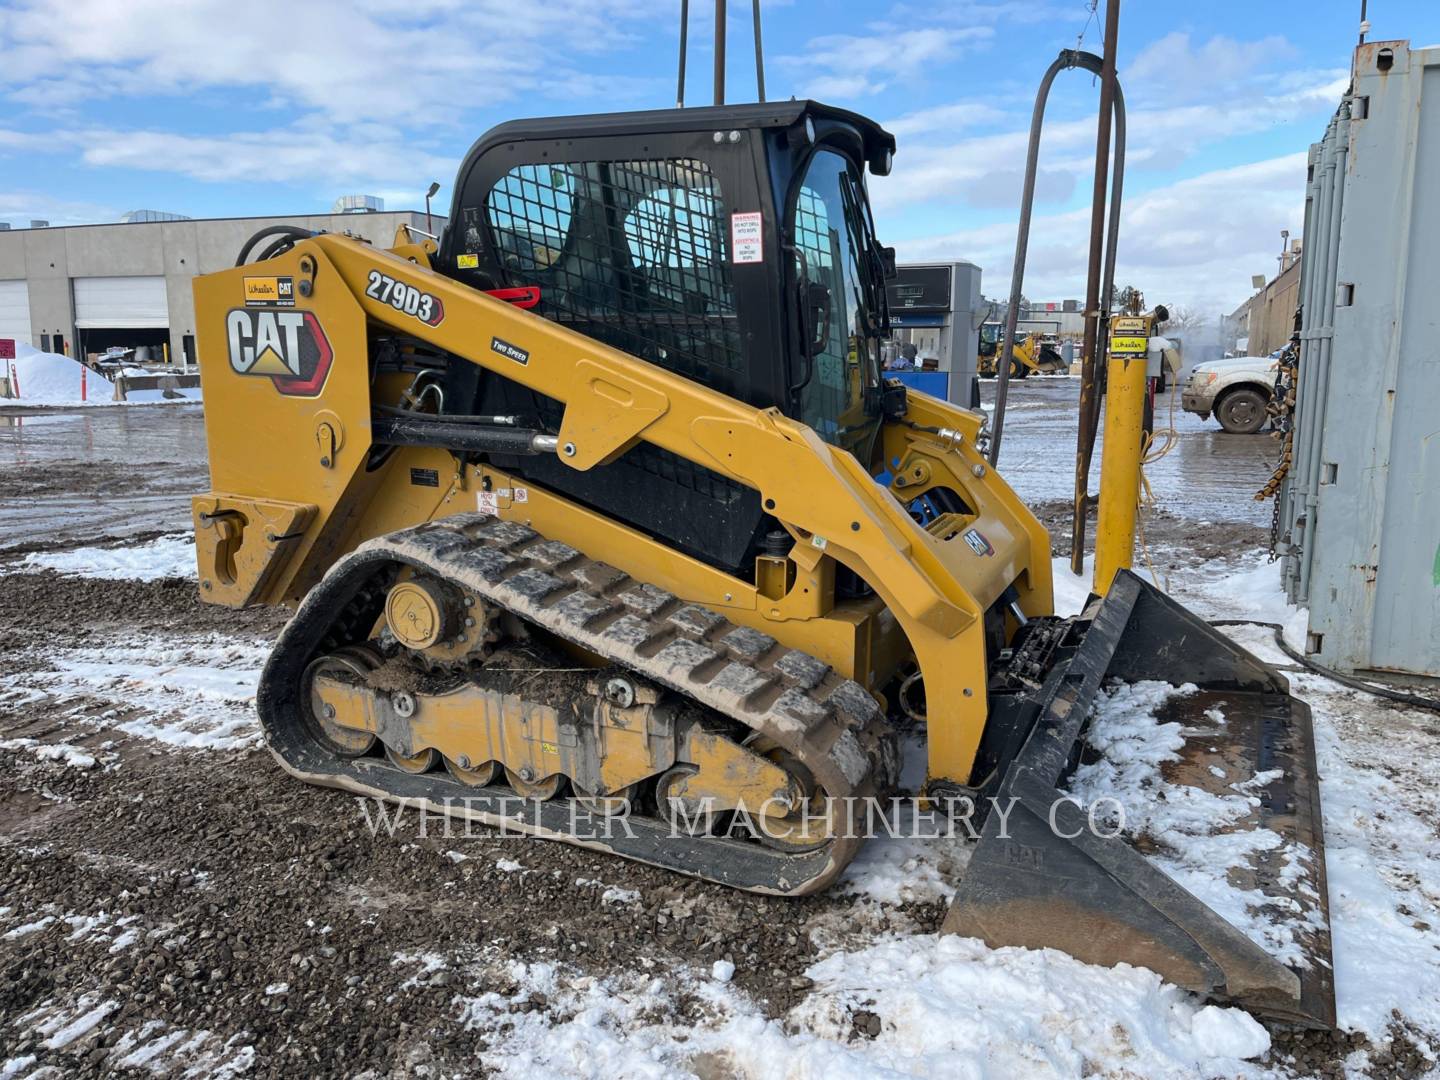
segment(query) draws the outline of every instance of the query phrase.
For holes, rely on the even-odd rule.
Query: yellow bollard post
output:
[[[1146,351],[1148,344],[1148,319],[1115,319],[1110,348],[1105,406],[1099,500],[1092,590],[1098,595],[1105,596],[1118,570],[1132,566],[1140,492],[1144,409],[1147,378]],[[1120,324],[1133,322],[1141,325],[1133,330]]]

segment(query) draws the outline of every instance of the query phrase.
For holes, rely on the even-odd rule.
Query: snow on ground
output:
[[[198,1076],[216,1080],[244,1075],[252,1070],[256,1059],[244,1033],[226,1040],[207,1030],[189,1030],[174,1027],[162,1021],[120,1022],[120,1037],[110,1040],[115,1025],[106,1026],[107,1045],[92,1063],[110,1071],[137,1070],[160,1076]],[[121,1009],[121,1003],[92,992],[69,1001],[48,1000],[15,1021],[15,1027],[39,1037],[46,1050],[62,1050],[85,1039]],[[36,1057],[29,1055],[0,1061],[0,1080],[29,1076]],[[42,1070],[32,1075],[59,1076],[57,1072]]]
[[[1281,666],[1295,694],[1311,706],[1320,781],[1339,1025],[1381,1039],[1395,1013],[1414,1024],[1440,1049],[1440,781],[1432,767],[1440,747],[1440,722],[1434,714],[1387,703],[1301,670],[1275,644],[1269,628],[1234,626],[1220,629],[1264,661]],[[1280,584],[1280,566],[1259,554],[1210,564],[1172,583],[1175,598],[1206,619],[1250,619],[1281,624],[1291,646],[1303,646],[1307,613],[1286,603]],[[1203,896],[1248,931],[1274,943],[1273,931],[1245,920],[1225,898],[1212,893]],[[1204,893],[1204,885],[1173,862],[1164,868],[1193,891]],[[1154,729],[1139,745],[1154,753],[1167,734]],[[1150,804],[1149,809],[1164,814],[1173,811]]]
[[[836,952],[808,969],[815,989],[782,1019],[768,1019],[731,981],[735,966],[724,960],[706,969],[593,976],[567,965],[484,953],[474,956],[396,953],[393,964],[414,971],[406,986],[434,985],[440,977],[459,988],[451,1004],[463,1025],[493,1033],[484,1063],[499,1076],[635,1077],[708,1076],[865,1078],[882,1077],[1044,1078],[1101,1072],[1151,1077],[1261,1075],[1247,1060],[1265,1053],[1270,1039],[1263,1027],[1239,1010],[1203,1006],[1140,968],[1092,968],[1057,952],[988,948],[971,939],[913,935],[885,937],[854,953]],[[690,1002],[682,1017],[676,1004]]]
[[[93,914],[63,913],[56,905],[48,905],[41,911],[22,916],[7,908],[0,908],[0,927],[4,928],[0,938],[13,940],[48,929],[57,922],[64,925],[63,938],[69,944],[89,943],[108,946],[107,953],[118,954],[137,945],[171,939],[175,926],[169,922],[146,926],[141,915],[119,916],[103,910]]]
[[[36,646],[27,658],[34,668],[0,673],[0,714],[47,696],[53,700],[53,719],[83,730],[115,730],[179,747],[227,750],[258,744],[260,736],[254,709],[254,697],[260,669],[268,652],[268,643],[211,635],[203,637],[158,636],[148,641],[87,648]]]
[[[193,533],[162,537],[139,545],[128,546],[84,547],[55,552],[37,552],[29,555],[14,568],[22,570],[51,569],[76,576],[105,579],[129,579],[147,581],[173,577],[195,577],[196,569]]]
[[[31,738],[0,739],[0,749],[11,750],[27,750],[39,760],[57,762],[68,767],[91,770],[99,763],[99,759],[95,753],[83,748],[63,743],[44,742]],[[105,756],[113,758],[114,754]]]
[[[948,838],[878,838],[865,847],[836,888],[855,897],[852,920],[811,930],[821,956],[808,972],[814,990],[781,1021],[767,1020],[740,988],[707,970],[656,975],[637,971],[602,979],[568,968],[507,958],[513,990],[456,997],[462,1022],[495,1031],[486,1064],[501,1074],[660,1076],[701,1069],[750,1077],[955,1075],[991,1078],[1123,1073],[1142,1076],[1263,1075],[1254,1061],[1269,1047],[1266,1031],[1239,1010],[1208,1006],[1140,968],[1087,966],[1057,952],[986,948],[974,940],[895,932],[884,914],[898,905],[946,901],[970,852],[962,830]],[[1289,674],[1294,689],[1313,709],[1325,823],[1339,1024],[1382,1041],[1395,1015],[1440,1047],[1440,783],[1429,766],[1437,752],[1434,716],[1381,703],[1308,674]],[[167,637],[95,649],[32,647],[36,670],[0,674],[0,707],[50,694],[61,724],[101,725],[191,748],[243,746],[258,742],[252,695],[267,645],[212,637]],[[1152,715],[1175,690],[1141,686],[1113,693],[1102,703],[1096,737],[1105,762],[1077,775],[1076,785],[1090,795],[1141,790],[1179,738]],[[1137,826],[1164,835],[1178,851],[1161,865],[1250,933],[1281,952],[1287,943],[1268,921],[1249,915],[1246,895],[1207,891],[1195,868],[1237,855],[1205,848],[1203,831],[1186,831],[1187,816],[1233,818],[1254,798],[1242,785],[1202,803],[1130,801],[1149,814]],[[1177,599],[1206,618],[1254,618],[1283,624],[1292,643],[1303,639],[1304,614],[1283,604],[1276,565],[1254,556],[1206,566],[1174,582]],[[168,557],[190,573],[189,540],[176,536],[118,553],[89,548],[42,563],[65,572],[110,576],[160,575]],[[46,1039],[87,1021],[105,1002],[47,1004]],[[1057,609],[1073,613],[1085,602],[1089,583],[1055,561]],[[1229,627],[1224,631],[1268,662],[1288,664],[1263,628]],[[183,1046],[207,1033],[168,1032],[125,1034],[135,1055],[166,1039]],[[41,932],[57,915],[10,919],[6,933]],[[680,998],[701,1002],[703,1018],[674,1015]],[[515,1010],[537,992],[549,1002],[544,1008]],[[439,970],[427,954],[416,983]],[[437,962],[464,967],[481,961],[450,957]],[[498,868],[521,873],[522,864],[503,858]],[[861,1012],[867,1033],[854,1035]]]

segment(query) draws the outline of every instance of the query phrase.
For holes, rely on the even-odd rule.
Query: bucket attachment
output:
[[[1121,570],[1107,597],[1078,621],[1079,643],[1048,672],[1040,692],[1039,718],[1001,778],[979,842],[945,920],[943,932],[978,937],[988,945],[1059,949],[1083,961],[1106,966],[1122,962],[1152,969],[1176,986],[1294,1024],[1333,1028],[1335,1011],[1323,835],[1310,711],[1289,693],[1288,680],[1135,575]],[[1164,836],[1127,839],[1114,828],[1098,826],[1064,789],[1083,748],[1085,729],[1102,683],[1137,683],[1147,679],[1185,688],[1165,706],[1184,745],[1160,766],[1162,789],[1178,802],[1191,788],[1241,810],[1216,825],[1225,840],[1214,847],[1243,855],[1207,874],[1230,901],[1220,905],[1251,928],[1247,935],[1152,862],[1172,857]]]

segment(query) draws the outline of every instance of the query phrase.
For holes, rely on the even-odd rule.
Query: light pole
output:
[[[433,235],[434,234],[432,217],[431,212],[431,200],[435,194],[439,191],[441,185],[437,182],[432,182],[429,186],[425,197],[427,221],[427,231]]]

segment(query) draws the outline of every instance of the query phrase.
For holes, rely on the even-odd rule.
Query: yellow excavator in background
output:
[[[898,791],[902,730],[923,734],[928,806],[985,821],[945,928],[1001,945],[1056,946],[1090,962],[1142,964],[1195,991],[1310,1025],[1333,1022],[1323,851],[1309,714],[1278,674],[1129,572],[1124,524],[1109,529],[1090,605],[1076,618],[1054,615],[1049,534],[977,449],[983,415],[907,390],[880,371],[894,253],[877,242],[865,178],[890,171],[895,139],[867,118],[807,100],[510,122],[481,137],[461,165],[449,221],[439,242],[402,231],[388,250],[361,238],[273,226],[246,243],[234,268],[195,280],[212,489],[193,501],[201,596],[217,604],[294,606],[264,670],[256,700],[269,748],[301,780],[579,844],[743,889],[797,896],[829,886],[875,828],[874,810]],[[1199,786],[1260,785],[1250,825],[1280,833],[1286,853],[1244,869],[1269,894],[1283,894],[1309,959],[1276,958],[1164,874],[1120,836],[1098,832],[1063,790],[1102,682],[1152,680],[1198,686],[1181,773]],[[1107,421],[1107,476],[1138,472],[1140,434]],[[1117,351],[1110,391],[1139,416],[1131,384],[1134,365]],[[1225,725],[1204,721],[1223,702]]]

